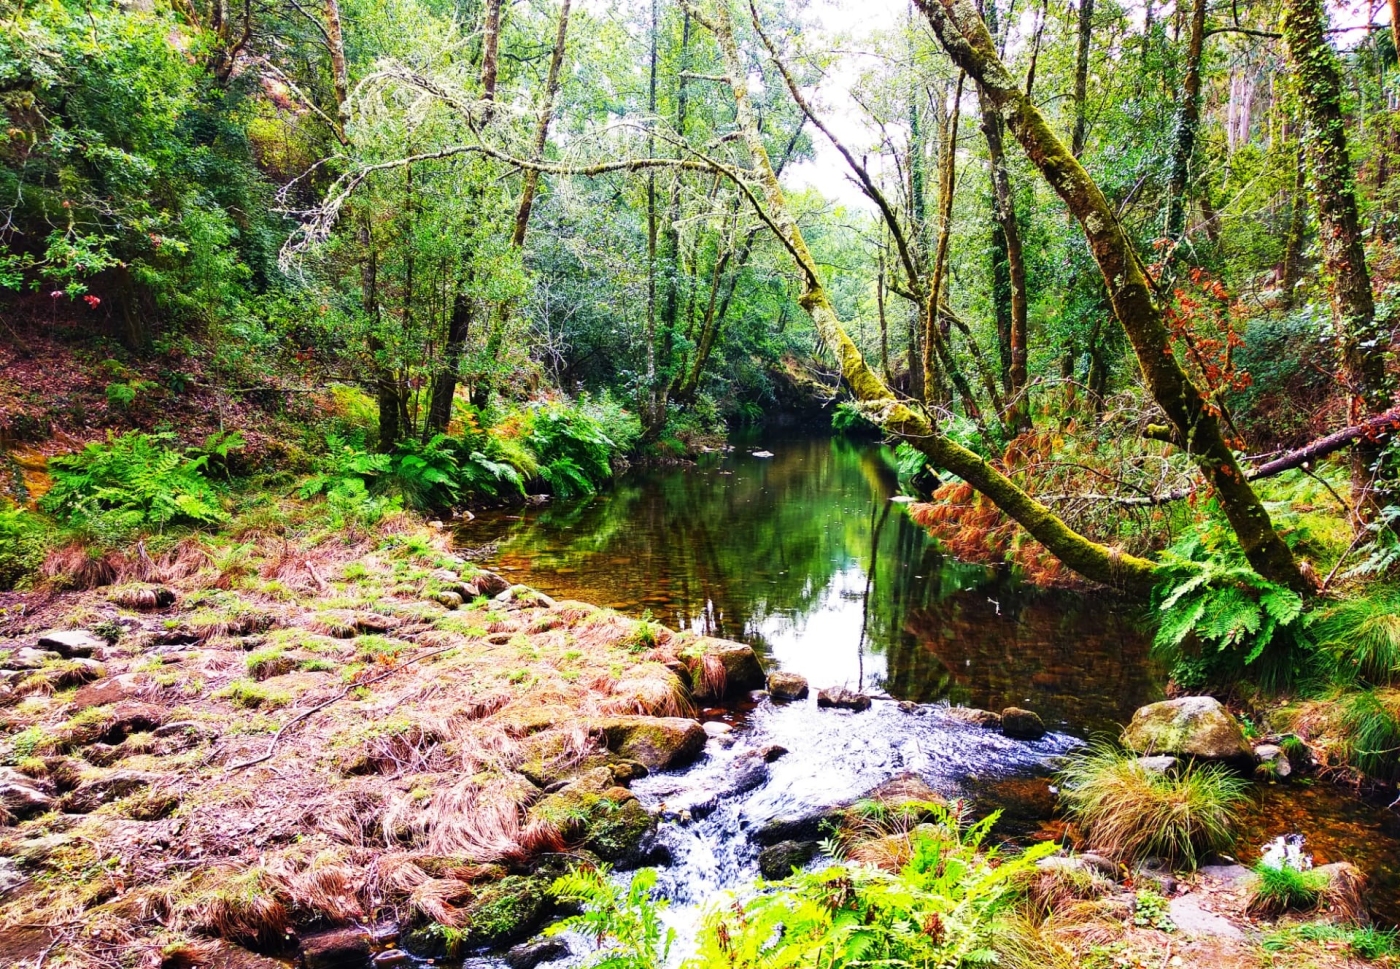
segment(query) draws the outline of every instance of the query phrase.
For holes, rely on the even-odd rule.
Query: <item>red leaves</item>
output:
[[[1173,290],[1173,303],[1163,312],[1175,345],[1185,347],[1185,356],[1209,396],[1249,387],[1253,378],[1233,361],[1233,351],[1245,343],[1235,328],[1229,291],[1221,282],[1200,267],[1189,271],[1189,286],[1179,286]]]

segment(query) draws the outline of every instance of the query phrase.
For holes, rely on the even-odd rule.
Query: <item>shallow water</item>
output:
[[[515,514],[486,514],[458,530],[459,545],[497,544],[481,561],[558,598],[578,599],[637,615],[647,611],[668,626],[747,642],[778,667],[806,675],[814,688],[842,685],[918,702],[941,700],[998,710],[1012,704],[1035,709],[1049,725],[1081,735],[1122,725],[1140,704],[1160,698],[1160,677],[1147,658],[1148,639],[1139,631],[1132,608],[1109,598],[1022,588],[1004,572],[960,563],[942,556],[896,500],[897,482],[889,449],[825,437],[766,439],[690,467],[632,473],[606,494],[581,503],[560,503]],[[751,456],[761,448],[774,453],[770,459]]]
[[[759,440],[691,467],[628,474],[613,490],[589,500],[482,516],[457,530],[457,543],[477,560],[558,598],[577,599],[755,646],[769,666],[804,674],[814,696],[792,705],[763,700],[707,713],[734,726],[730,744],[711,739],[698,763],[681,773],[653,775],[632,785],[639,798],[667,818],[658,835],[675,859],[659,878],[683,946],[704,906],[758,877],[755,830],[774,818],[797,818],[852,799],[908,770],[951,798],[968,798],[978,814],[1003,809],[1002,834],[1020,839],[1058,837],[1050,780],[1055,758],[1095,732],[1116,731],[1139,705],[1161,698],[1162,680],[1135,608],[1107,597],[1025,588],[1004,572],[954,561],[939,554],[925,532],[908,519],[887,449],[822,436]],[[1261,787],[1259,805],[1248,812],[1240,860],[1254,861],[1256,846],[1283,832],[1303,832],[1320,861],[1351,859],[1372,876],[1377,912],[1391,922],[1400,914],[1400,834],[1395,818],[1323,783],[1307,787]],[[991,709],[1017,704],[1038,711],[1053,732],[1027,744],[949,718],[947,702]],[[860,688],[878,698],[867,713],[817,710],[814,691],[827,685]],[[766,767],[755,752],[774,743],[789,750]],[[696,821],[676,821],[676,813],[700,805],[713,812]],[[920,704],[901,711],[897,699]]]

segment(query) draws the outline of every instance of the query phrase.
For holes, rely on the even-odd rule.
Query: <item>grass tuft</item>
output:
[[[1117,860],[1131,861],[1155,856],[1194,868],[1204,855],[1231,847],[1238,813],[1247,795],[1248,783],[1219,765],[1188,765],[1174,776],[1145,769],[1134,754],[1126,753],[1105,742],[1097,742],[1068,757],[1059,774],[1062,807],[1068,817],[1081,826],[1089,843],[1097,850]]]

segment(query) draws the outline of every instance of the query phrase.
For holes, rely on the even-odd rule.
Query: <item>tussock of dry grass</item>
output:
[[[637,714],[662,717],[694,717],[695,708],[685,685],[673,671],[660,663],[652,662],[631,667],[612,687],[612,695],[601,704],[602,713]]]

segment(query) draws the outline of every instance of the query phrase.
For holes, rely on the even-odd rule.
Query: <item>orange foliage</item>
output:
[[[1028,581],[1038,585],[1060,585],[1078,582],[1077,577],[1039,543],[1032,539],[990,501],[964,482],[945,484],[934,492],[932,502],[910,505],[910,518],[939,540],[949,554],[965,561],[1014,564],[1023,572]]]

